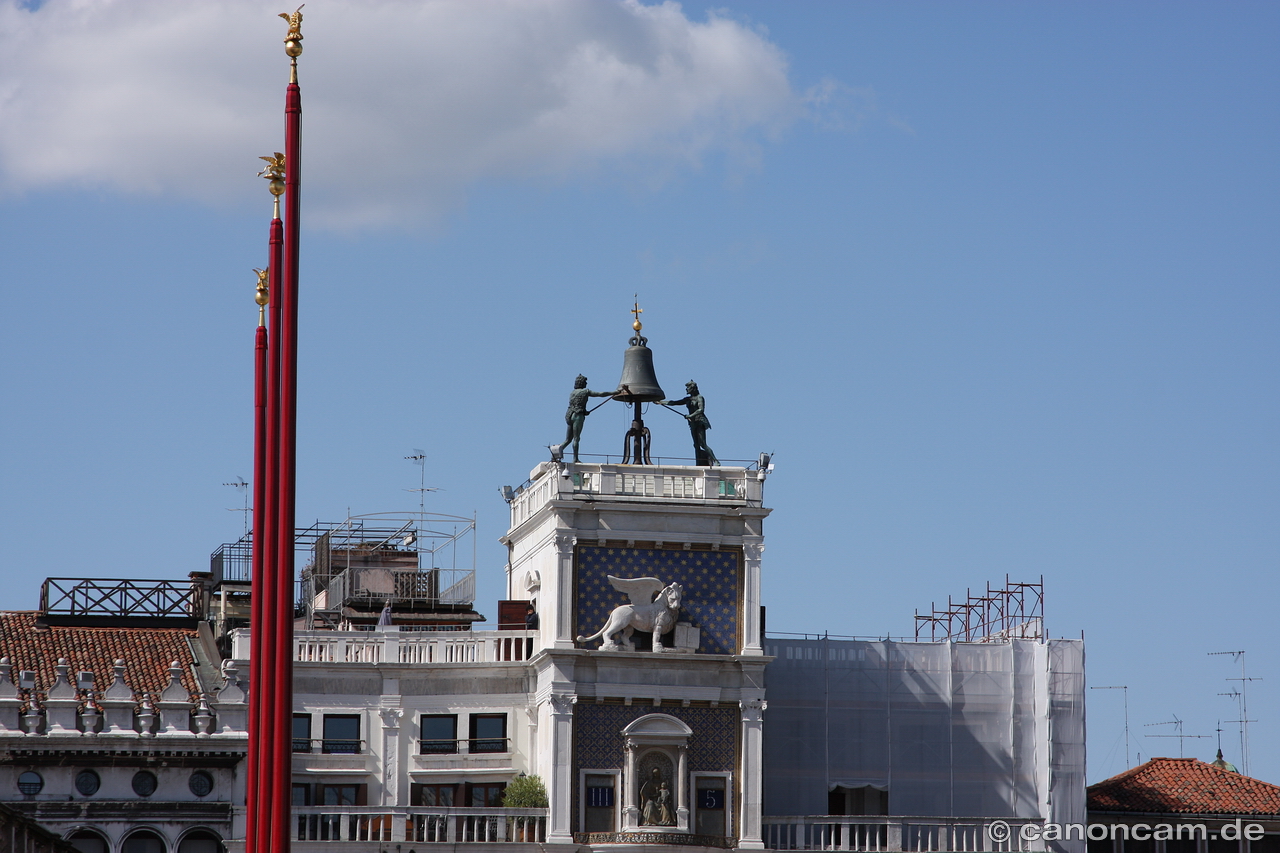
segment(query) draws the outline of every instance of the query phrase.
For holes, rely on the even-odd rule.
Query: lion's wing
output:
[[[642,606],[652,603],[656,595],[667,586],[663,581],[649,577],[629,579],[612,576],[607,576],[612,586],[617,590],[627,595],[633,605]]]

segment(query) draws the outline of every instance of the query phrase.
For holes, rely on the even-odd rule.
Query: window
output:
[[[149,830],[140,830],[131,834],[124,842],[121,848],[121,853],[165,853],[165,844],[159,835]]]
[[[101,836],[94,832],[87,830],[80,830],[71,835],[68,840],[72,846],[80,853],[108,853],[107,843]]]
[[[39,773],[32,771],[26,771],[21,774],[18,779],[18,788],[21,793],[25,795],[31,795],[38,794],[43,788],[43,780]]]
[[[79,772],[75,778],[75,786],[77,791],[84,796],[90,796],[96,793],[100,786],[100,779],[97,773],[91,770],[84,770]]]
[[[413,787],[411,800],[414,805],[433,807],[454,807],[458,787],[454,784],[415,784]]]
[[[611,775],[588,775],[585,779],[585,832],[612,832],[616,828],[615,805],[616,800],[615,777]]]
[[[185,836],[179,844],[177,853],[221,853],[222,847],[220,840],[216,834],[206,830],[196,830]]]
[[[366,804],[366,786],[362,784],[325,784],[319,786],[320,800],[319,804],[325,806],[349,806]]]
[[[203,771],[195,771],[190,776],[188,782],[189,789],[196,797],[203,797],[212,792],[214,785],[213,778],[207,773]]]
[[[507,751],[506,733],[506,714],[473,714],[470,718],[470,737],[469,752],[474,753],[495,753]]]
[[[312,786],[308,784],[298,784],[296,783],[292,785],[292,798],[291,803],[295,806],[308,806],[313,805],[312,796]]]
[[[361,752],[360,731],[360,715],[325,715],[323,719],[323,733],[322,752],[326,754],[357,754]]]
[[[695,832],[701,835],[726,836],[726,804],[727,794],[725,777],[717,776],[698,776],[695,780],[696,825]]]
[[[133,775],[131,784],[134,793],[141,797],[149,797],[156,791],[157,785],[157,780],[154,774],[147,771],[139,771]]]
[[[293,714],[292,753],[309,753],[311,749],[311,735],[312,725],[311,714]]]
[[[478,808],[501,807],[506,783],[495,783],[493,784],[468,784],[469,791],[468,806],[472,808]]]
[[[420,722],[420,754],[450,754],[458,752],[457,741],[457,715],[431,714],[433,715],[422,715]]]

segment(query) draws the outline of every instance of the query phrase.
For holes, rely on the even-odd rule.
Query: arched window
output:
[[[209,830],[197,829],[184,836],[178,846],[178,853],[222,853],[223,849],[221,841],[217,835]]]
[[[125,840],[121,848],[121,853],[167,853],[165,842],[155,831],[143,829],[133,832]]]
[[[81,853],[108,853],[108,847],[105,838],[92,830],[77,830],[67,838],[70,844]]]

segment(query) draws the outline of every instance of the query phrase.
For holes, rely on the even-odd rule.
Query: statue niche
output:
[[[624,831],[670,832],[689,833],[688,793],[684,790],[688,777],[688,741],[694,732],[684,721],[667,714],[651,713],[634,720],[622,730],[626,760],[624,771],[626,789],[622,819]]]
[[[635,630],[653,632],[653,652],[661,652],[669,650],[662,643],[662,636],[673,629],[678,618],[681,605],[682,587],[677,582],[667,585],[655,578],[624,579],[610,575],[606,577],[615,589],[629,596],[631,603],[617,607],[612,611],[601,630],[590,636],[578,636],[576,641],[584,643],[603,638],[600,651],[635,651],[632,636]]]

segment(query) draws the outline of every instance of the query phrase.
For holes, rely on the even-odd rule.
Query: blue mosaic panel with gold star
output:
[[[606,576],[629,578],[654,577],[668,584],[678,581],[683,588],[681,621],[689,621],[701,629],[699,653],[734,654],[739,650],[739,598],[742,586],[739,553],[733,550],[714,551],[578,546],[576,557],[576,635],[591,635],[600,629],[613,609],[629,602],[628,596],[614,589]]]

